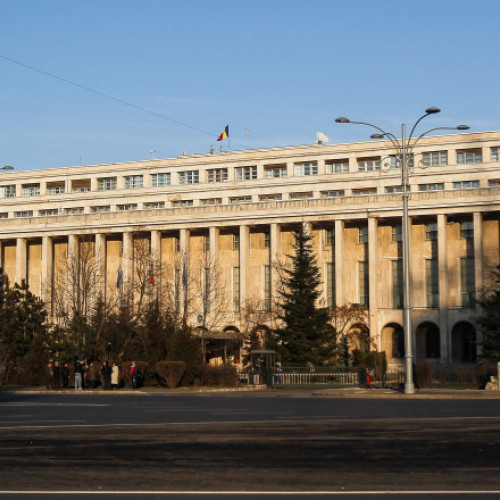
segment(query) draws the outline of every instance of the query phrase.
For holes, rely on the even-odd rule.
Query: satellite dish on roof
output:
[[[327,135],[321,132],[317,132],[316,135],[317,140],[317,144],[329,143],[329,139]]]

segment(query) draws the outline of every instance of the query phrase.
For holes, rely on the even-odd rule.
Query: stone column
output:
[[[188,300],[190,268],[190,229],[180,229],[179,242],[181,259],[180,266],[181,278],[180,282],[181,296],[181,310],[183,314],[184,320],[186,320],[189,313],[188,308]]]
[[[106,261],[106,235],[102,233],[97,233],[95,236],[95,281],[94,285],[97,291],[101,296],[103,300],[106,300],[107,283],[106,274],[107,276],[106,268],[107,270]]]
[[[123,283],[122,287],[125,292],[130,292],[133,282],[133,273],[134,269],[133,262],[133,240],[134,240],[132,232],[124,232],[122,236],[123,247],[122,250],[122,261]]]
[[[76,306],[79,302],[78,291],[79,265],[78,267],[79,249],[79,240],[78,236],[74,234],[70,234],[68,237],[67,260],[67,276],[68,284],[67,288],[68,298],[68,307]]]
[[[343,282],[343,278],[344,248],[344,226],[345,224],[343,220],[335,220],[335,286],[336,306],[340,306],[344,304]]]
[[[449,277],[448,273],[447,252],[447,216],[440,213],[437,217],[438,239],[437,243],[438,249],[438,265],[439,287],[439,323],[441,346],[441,361],[444,363],[451,363],[451,335],[448,331],[448,303],[449,287],[448,283]]]
[[[16,271],[15,282],[21,285],[22,281],[27,279],[27,240],[24,238],[17,238],[16,243]]]
[[[374,217],[368,217],[368,261],[369,293],[369,325],[371,338],[376,340],[378,346],[380,346],[380,336],[377,322],[378,314],[378,302],[377,298],[378,294],[378,285],[379,281],[378,277],[377,234],[378,220]]]
[[[219,239],[220,231],[219,227],[214,226],[209,228],[209,265],[212,271],[219,273],[218,265],[219,257],[218,259],[219,249]]]
[[[482,298],[482,292],[484,284],[484,264],[483,241],[483,216],[481,212],[475,212],[473,215],[473,224],[474,248],[475,283],[476,295],[477,300]]]
[[[271,276],[271,298],[272,304],[278,297],[278,292],[281,286],[279,270],[282,264],[281,259],[282,255],[281,240],[281,226],[276,223],[270,224],[270,256]]]
[[[158,267],[161,261],[161,232],[158,230],[152,230],[150,236],[151,246],[150,248],[151,260],[155,267]]]
[[[53,275],[53,239],[48,236],[42,236],[41,263],[41,286],[42,292],[41,297],[49,309],[52,315],[51,307],[52,299]]]
[[[245,304],[248,297],[248,271],[250,251],[250,227],[247,225],[242,225],[239,227],[240,243],[239,257],[240,279],[240,310]]]

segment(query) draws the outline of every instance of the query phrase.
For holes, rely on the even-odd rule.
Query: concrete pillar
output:
[[[107,281],[106,278],[107,273],[106,258],[106,235],[102,233],[97,233],[95,236],[95,282],[96,290],[101,296],[103,300],[106,300]]]
[[[152,230],[150,235],[151,245],[150,251],[152,263],[157,267],[161,261],[161,232],[158,230]]]
[[[281,239],[281,226],[276,223],[270,224],[270,255],[271,277],[271,296],[272,304],[279,296],[279,290],[281,290],[280,275],[279,270],[282,263],[281,260],[282,256]]]
[[[53,239],[48,236],[42,236],[41,263],[41,291],[42,289],[41,297],[51,312],[53,279]]]
[[[441,344],[441,359],[443,363],[451,363],[451,334],[448,330],[448,303],[449,287],[448,283],[449,277],[448,273],[447,252],[447,216],[440,213],[437,217],[438,239],[437,243],[438,249],[438,265],[439,287],[439,324]]]
[[[181,311],[185,320],[186,320],[189,312],[188,310],[189,296],[190,268],[190,229],[180,229],[179,242],[181,259],[180,266],[181,278],[180,282],[181,300]]]
[[[209,228],[209,264],[212,269],[218,272],[218,265],[219,243],[219,239],[220,231],[219,227],[214,226]]]
[[[335,285],[336,305],[339,306],[343,305],[344,301],[343,282],[344,249],[344,226],[345,224],[343,220],[335,220]]]
[[[27,279],[27,240],[24,238],[17,238],[16,243],[16,271],[15,282],[21,285],[22,281]]]
[[[242,307],[244,307],[248,297],[248,271],[250,251],[250,227],[247,225],[242,225],[239,227],[240,243],[239,257],[240,279],[240,311]]]
[[[134,269],[133,264],[133,232],[124,232],[122,236],[123,247],[122,250],[122,261],[123,283],[123,290],[130,291],[131,287],[133,283],[133,273]]]
[[[378,314],[378,285],[379,281],[378,276],[377,236],[378,220],[374,217],[368,217],[368,259],[369,293],[369,325],[371,338],[375,340],[379,347],[381,344],[377,320]]]
[[[481,300],[484,284],[484,263],[483,240],[483,214],[480,212],[474,212],[473,217],[474,250],[475,280],[476,298]]]

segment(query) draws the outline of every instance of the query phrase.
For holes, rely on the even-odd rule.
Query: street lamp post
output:
[[[430,129],[414,138],[413,135],[417,126],[422,119],[430,115],[440,113],[440,108],[430,107],[425,112],[415,123],[408,137],[406,135],[406,124],[401,125],[401,139],[377,126],[366,122],[352,121],[344,117],[335,118],[337,123],[346,123],[364,125],[374,128],[380,132],[372,135],[372,139],[388,139],[396,152],[396,158],[401,170],[403,212],[402,216],[403,272],[403,320],[405,360],[405,379],[404,392],[412,395],[415,391],[413,376],[413,348],[411,318],[410,283],[410,249],[408,200],[409,202],[409,159],[417,142],[423,137],[436,130],[469,130],[468,125],[460,125],[456,127],[438,127]]]

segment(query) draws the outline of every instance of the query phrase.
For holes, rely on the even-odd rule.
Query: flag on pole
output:
[[[117,280],[116,284],[118,289],[121,289],[122,279],[123,281],[123,275],[121,265],[120,263],[117,274]]]
[[[227,138],[229,138],[229,127],[227,124],[226,126],[221,133],[218,138],[217,141],[221,141]]]

